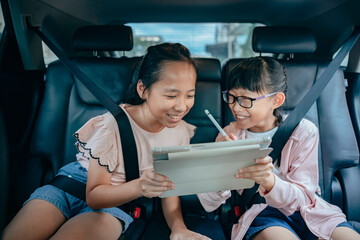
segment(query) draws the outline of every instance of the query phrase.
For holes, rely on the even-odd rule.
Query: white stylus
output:
[[[225,132],[220,126],[214,118],[206,108],[205,111],[205,112],[210,119],[219,131],[223,136],[227,137],[227,134]]]

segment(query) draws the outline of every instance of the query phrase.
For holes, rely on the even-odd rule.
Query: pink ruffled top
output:
[[[120,133],[115,118],[108,112],[102,115],[98,116],[91,119],[78,130],[74,135],[77,140],[76,145],[79,152],[76,156],[78,161],[84,168],[88,169],[89,165],[89,161],[97,161],[100,165],[105,167],[112,175],[111,180],[111,184],[116,185],[125,182],[125,174],[121,143],[120,138]],[[139,174],[141,175],[144,169],[153,169],[153,160],[151,152],[152,147],[166,146],[185,145],[189,143],[194,134],[195,126],[189,124],[182,120],[175,128],[168,128],[166,127],[157,133],[153,133],[146,131],[138,126],[126,111],[125,105],[120,105],[128,116],[133,131],[137,149],[139,168]]]

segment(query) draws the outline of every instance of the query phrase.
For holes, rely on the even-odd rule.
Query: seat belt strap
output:
[[[84,201],[86,201],[86,183],[84,183],[74,179],[70,176],[61,175],[57,175],[56,177],[51,180],[48,184],[56,187],[70,194],[75,197]]]
[[[321,93],[330,81],[335,73],[339,68],[342,62],[350,51],[358,39],[360,35],[360,28],[357,28],[343,45],[339,52],[335,57],[330,63],[312,87],[297,105],[294,109],[288,116],[285,121],[281,124],[276,132],[273,137],[273,140],[270,146],[274,149],[270,154],[274,162],[276,159],[280,159],[280,155],[283,148],[296,127],[299,123],[304,117],[311,107],[319,97]],[[278,161],[278,165],[280,165],[280,161]]]
[[[121,111],[119,106],[94,82],[85,74],[66,56],[64,52],[63,52],[43,34],[38,27],[30,27],[40,38],[53,52],[70,72],[74,74],[88,89],[102,104],[105,108],[109,110],[110,113],[115,116]]]
[[[304,117],[310,108],[315,102],[319,97],[321,93],[330,81],[337,70],[358,39],[360,35],[360,28],[356,28],[352,34],[346,42],[345,42],[340,50],[333,60],[330,63],[312,87],[288,116],[286,119],[279,127],[272,139],[272,143],[270,145],[274,150],[269,154],[273,160],[273,164],[277,160],[278,167],[280,164],[280,160],[281,152],[286,143],[295,129],[299,123]],[[259,186],[257,183],[251,189],[245,189],[239,199],[240,208],[244,211],[251,207],[253,199],[259,199],[258,197],[254,198]]]
[[[119,114],[114,116],[117,122],[118,128],[119,128],[122,150],[124,162],[125,173],[126,179],[126,183],[133,180],[139,178],[139,168],[137,150],[136,144],[134,136],[131,125],[127,116],[124,110]]]
[[[121,135],[121,141],[123,154],[125,173],[126,177],[126,181],[130,181],[139,178],[139,172],[138,159],[135,140],[129,120],[124,112],[119,105],[112,100],[104,91],[83,72],[79,68],[59,49],[36,27],[30,27],[40,38],[53,52],[71,73],[73,73],[88,89],[116,119]],[[69,187],[74,186],[82,186],[77,184],[69,184]],[[84,190],[79,189],[79,192],[84,192]],[[65,182],[62,179],[61,182]],[[74,192],[76,191],[68,190]]]

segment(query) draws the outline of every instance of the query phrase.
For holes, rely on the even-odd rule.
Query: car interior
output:
[[[117,1],[40,0],[0,0],[4,23],[0,45],[0,99],[0,232],[7,225],[19,210],[24,202],[35,189],[51,181],[61,167],[76,160],[76,151],[74,134],[88,119],[108,111],[79,79],[56,57],[47,63],[45,57],[46,47],[31,28],[38,28],[80,69],[114,101],[119,104],[123,101],[128,87],[134,80],[137,65],[142,55],[132,55],[130,51],[141,47],[135,44],[135,24],[149,24],[149,30],[156,37],[158,28],[150,28],[155,23],[185,23],[194,24],[201,23],[246,23],[259,24],[251,28],[249,39],[254,55],[268,55],[277,58],[285,67],[288,80],[288,89],[284,112],[290,114],[318,79],[342,46],[355,30],[360,27],[360,2],[355,0],[313,1],[247,0],[201,1],[151,0]],[[360,193],[358,184],[360,180],[359,148],[360,144],[360,41],[356,41],[350,52],[305,116],[319,128],[319,183],[322,197],[327,201],[340,207],[353,227],[360,233]],[[232,55],[225,58],[208,55],[206,56],[193,56],[198,67],[195,103],[185,120],[198,128],[190,143],[213,142],[219,132],[203,111],[207,108],[223,128],[234,119],[227,105],[221,98],[221,91],[227,89],[226,83],[230,72],[243,56]],[[236,196],[231,197],[220,209],[210,213],[206,212],[195,195],[180,196],[185,221],[203,221],[230,240],[231,227],[235,210]],[[161,210],[159,198],[143,201],[146,225]],[[141,238],[143,229],[122,237],[128,239]]]

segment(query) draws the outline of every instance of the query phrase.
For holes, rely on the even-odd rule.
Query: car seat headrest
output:
[[[194,58],[194,60],[197,66],[197,79],[202,81],[213,82],[220,82],[221,80],[221,66],[218,59],[210,58]]]
[[[73,59],[73,62],[91,79],[114,101],[118,103],[122,102],[122,101],[126,95],[128,87],[131,83],[133,72],[139,60],[138,56],[131,58],[81,58]],[[79,97],[84,103],[92,105],[101,105],[101,103],[75,75],[74,77],[76,91]]]
[[[86,51],[128,51],[132,50],[133,46],[133,38],[132,31],[131,27],[122,25],[98,25],[96,26],[85,26],[78,29],[75,33],[73,40],[73,46],[75,50]]]
[[[266,53],[311,53],[315,51],[317,47],[316,40],[314,34],[308,28],[300,27],[283,27],[268,26],[264,27],[258,27],[254,28],[253,32],[252,43],[252,47],[255,52]]]

